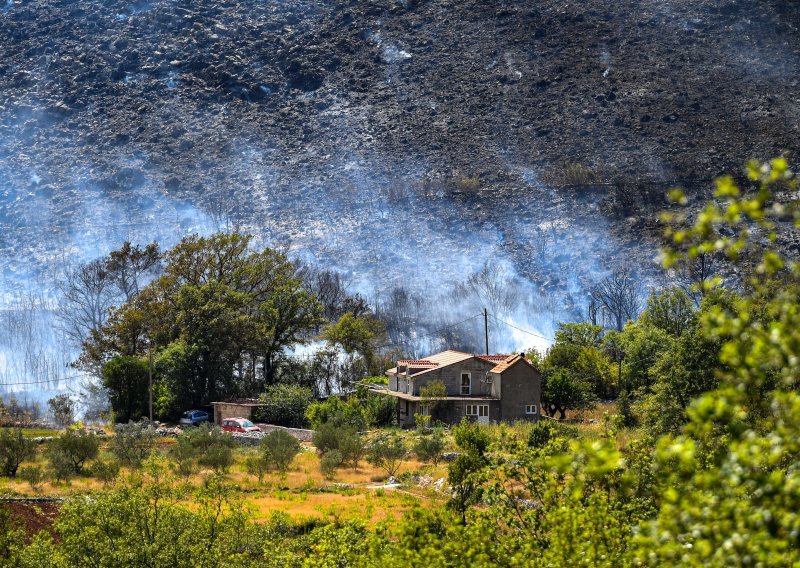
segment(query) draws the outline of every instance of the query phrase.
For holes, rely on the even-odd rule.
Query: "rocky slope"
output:
[[[640,264],[651,261],[655,248],[642,240],[655,234],[654,212],[664,205],[662,192],[676,181],[698,191],[713,176],[739,167],[747,158],[795,153],[799,142],[800,7],[787,0],[591,0],[485,1],[475,0],[209,1],[8,0],[0,15],[0,264],[3,292],[28,286],[61,256],[92,257],[125,239],[169,241],[186,232],[240,226],[293,248],[297,255],[337,264],[377,291],[399,280],[437,286],[443,274],[460,275],[497,254],[537,285],[576,292],[581,282],[630,255]]]

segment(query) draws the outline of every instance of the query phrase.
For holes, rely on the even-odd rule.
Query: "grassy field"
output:
[[[333,479],[326,479],[321,472],[319,456],[311,444],[306,443],[284,476],[273,470],[265,476],[262,483],[246,471],[245,461],[256,449],[240,448],[235,451],[235,460],[225,476],[236,489],[257,521],[266,521],[276,512],[287,513],[293,520],[362,520],[370,524],[397,518],[416,504],[425,502],[438,507],[446,501],[447,495],[428,486],[434,481],[447,477],[447,464],[434,465],[418,461],[412,454],[402,464],[398,476],[403,483],[397,488],[382,487],[388,476],[385,472],[362,459],[357,468],[345,467],[337,470]],[[46,480],[34,489],[23,480],[0,477],[0,496],[65,497],[104,491],[111,488],[91,476],[78,476],[67,482],[55,482],[46,474]],[[486,425],[497,451],[526,443],[533,425],[525,421],[513,424]],[[603,417],[615,413],[614,405],[604,404],[584,413],[581,422],[573,425],[578,436],[587,439],[595,439],[605,434],[607,421]],[[39,445],[35,459],[22,465],[36,464],[46,471],[45,445]],[[636,431],[616,431],[618,445],[622,447],[636,436]],[[200,485],[213,472],[202,469],[187,480],[194,485]],[[158,440],[157,450],[166,454],[175,442],[171,437]],[[56,435],[56,430],[26,430],[25,434],[30,437]],[[446,452],[456,450],[448,431]],[[104,448],[99,456],[105,460],[114,457]],[[403,432],[410,446],[415,432]],[[119,479],[131,475],[131,470],[123,467]],[[426,481],[418,484],[419,477]]]

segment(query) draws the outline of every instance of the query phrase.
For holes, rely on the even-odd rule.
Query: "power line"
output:
[[[421,335],[417,335],[416,338],[421,338],[440,335],[439,334],[443,331],[460,325],[467,322],[475,319],[479,317],[483,317],[483,313],[480,313],[467,318],[458,322],[441,328],[435,331],[425,334]]]
[[[67,382],[83,378],[85,377],[78,375],[74,375],[67,377],[52,379],[47,379],[43,380],[22,382],[6,383],[0,383],[0,388],[5,389],[9,387],[24,386],[30,386],[48,384],[56,384],[64,382]]]
[[[526,330],[514,325],[499,319],[494,315],[490,313],[490,317],[499,323],[501,323],[519,331],[524,333],[544,339],[548,341],[554,341],[554,339],[532,331]]]

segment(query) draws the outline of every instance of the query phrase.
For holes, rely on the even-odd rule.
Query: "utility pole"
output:
[[[148,368],[149,390],[149,419],[152,424],[153,420],[153,394],[152,371],[152,344],[150,341],[149,346],[149,352],[148,356],[149,364]]]
[[[489,342],[488,319],[488,312],[486,308],[484,308],[484,312],[485,334],[485,349],[486,355],[490,355],[489,348]]]

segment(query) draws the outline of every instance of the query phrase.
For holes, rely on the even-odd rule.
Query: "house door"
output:
[[[472,417],[476,418],[479,423],[488,424],[489,422],[489,405],[468,404],[466,407],[466,414],[468,417]]]

